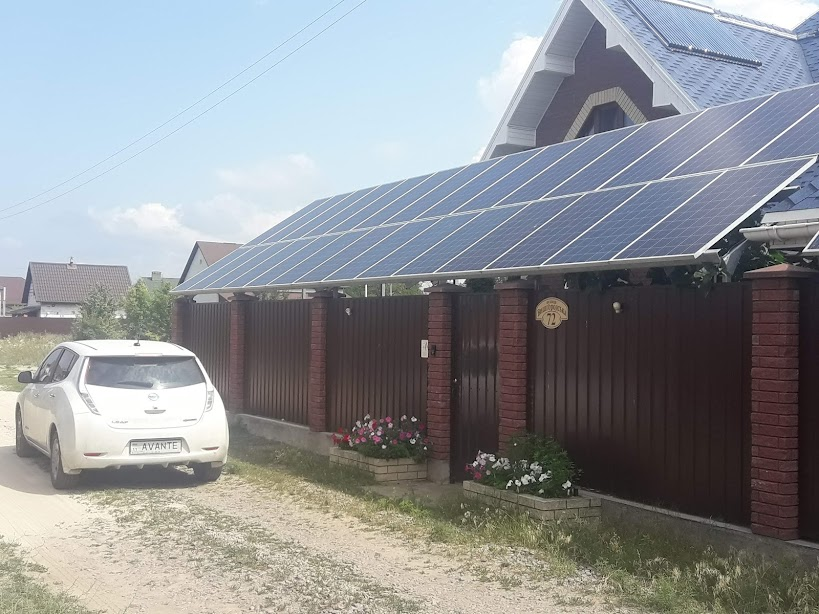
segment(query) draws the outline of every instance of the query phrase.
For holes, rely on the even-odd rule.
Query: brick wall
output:
[[[244,295],[236,297],[230,304],[229,323],[229,363],[227,407],[229,411],[238,412],[245,410],[244,393],[245,371],[245,351],[246,309],[249,302],[256,299]]]
[[[308,394],[308,424],[311,431],[322,432],[327,431],[327,396],[326,392],[327,340],[327,323],[329,302],[334,294],[330,292],[315,292],[311,300],[310,367]]]
[[[751,386],[752,390],[751,429],[751,522],[754,533],[787,540],[799,538],[799,312],[800,306],[799,279],[813,273],[790,265],[781,265],[751,272],[746,275],[752,282],[753,309]]]
[[[500,300],[498,352],[499,386],[499,448],[502,453],[506,452],[509,440],[514,436],[524,433],[527,427],[527,414],[528,368],[527,363],[528,349],[529,301],[533,283],[524,281],[514,281],[496,285]]]
[[[185,346],[185,332],[186,320],[189,316],[189,309],[190,303],[188,299],[184,298],[176,299],[172,304],[171,319],[171,341],[176,344]]]

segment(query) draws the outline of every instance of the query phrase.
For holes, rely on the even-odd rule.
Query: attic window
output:
[[[617,103],[610,103],[595,107],[591,112],[576,137],[580,138],[629,126],[634,125],[634,122]]]
[[[678,1],[673,2],[664,0],[628,0],[637,13],[667,47],[673,50],[754,67],[758,67],[763,64],[746,45],[736,37],[727,26],[718,19],[712,8]]]

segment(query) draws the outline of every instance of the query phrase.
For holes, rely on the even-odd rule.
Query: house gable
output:
[[[655,108],[653,104],[653,84],[632,59],[622,51],[606,48],[606,31],[598,21],[593,26],[575,59],[575,73],[563,80],[537,128],[536,146],[541,147],[574,138],[594,107],[614,101],[637,123],[675,115],[676,111]]]

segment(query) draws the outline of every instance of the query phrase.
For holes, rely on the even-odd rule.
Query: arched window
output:
[[[578,133],[576,138],[580,138],[625,127],[634,125],[634,120],[615,102],[594,107],[582,127]]]

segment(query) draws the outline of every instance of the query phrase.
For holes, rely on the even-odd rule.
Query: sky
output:
[[[196,239],[244,243],[316,198],[468,163],[480,155],[560,4],[555,0],[369,0],[338,24],[227,101],[136,158],[64,196],[44,203],[121,161],[166,134],[288,53],[360,0],[348,0],[321,23],[275,53],[206,103],[89,173],[19,207],[3,211],[62,182],[146,134],[277,46],[339,0],[190,0],[130,2],[39,0],[3,4],[0,52],[7,59],[0,74],[0,218],[35,205],[43,205],[0,222],[0,275],[24,275],[28,261],[83,262],[128,265],[133,279],[158,270],[169,276],[179,276]],[[819,9],[819,0],[718,0],[711,3],[721,9],[791,27]]]

